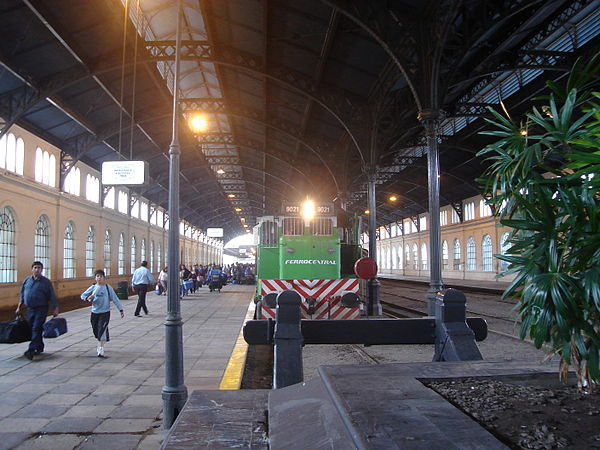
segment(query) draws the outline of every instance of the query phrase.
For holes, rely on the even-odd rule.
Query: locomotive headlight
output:
[[[303,203],[302,210],[302,215],[305,220],[311,220],[315,215],[315,205],[313,201],[311,200],[307,200]]]

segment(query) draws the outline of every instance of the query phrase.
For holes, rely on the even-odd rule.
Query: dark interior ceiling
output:
[[[180,218],[200,228],[224,227],[226,240],[243,232],[242,216],[251,227],[260,215],[278,215],[283,201],[300,201],[307,197],[344,204],[351,213],[365,210],[367,174],[373,173],[377,184],[377,224],[385,224],[427,212],[427,148],[419,112],[442,111],[439,130],[442,206],[480,193],[474,180],[481,172],[482,160],[475,155],[488,142],[479,133],[484,126],[485,105],[497,105],[500,98],[517,113],[529,105],[528,99],[542,92],[545,80],[563,78],[576,57],[599,51],[600,1],[528,0],[395,0],[185,0],[183,6],[180,96],[181,128]],[[172,94],[177,4],[176,0],[52,0],[3,0],[0,5],[0,113],[3,133],[15,122],[63,150],[62,172],[79,160],[99,170],[104,160],[148,160],[152,183],[133,191],[156,205],[168,208],[169,151],[172,135]],[[204,111],[209,119],[209,131],[193,136],[183,119],[194,111]],[[391,192],[399,196],[395,204],[385,200]]]

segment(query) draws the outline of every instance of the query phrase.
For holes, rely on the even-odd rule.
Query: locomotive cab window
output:
[[[304,227],[304,220],[301,218],[283,218],[283,234],[286,236],[299,236],[303,235]]]
[[[277,223],[273,221],[266,221],[261,224],[260,233],[260,241],[262,245],[273,246],[277,246]]]
[[[331,218],[316,218],[311,221],[311,234],[317,236],[327,236],[333,234],[333,226]]]

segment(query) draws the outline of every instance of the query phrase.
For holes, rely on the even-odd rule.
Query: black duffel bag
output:
[[[64,334],[67,333],[67,323],[65,318],[59,317],[55,317],[44,323],[43,328],[43,338],[55,338]]]
[[[31,329],[27,321],[18,315],[14,320],[6,322],[0,322],[0,343],[19,343],[29,341],[31,341]]]

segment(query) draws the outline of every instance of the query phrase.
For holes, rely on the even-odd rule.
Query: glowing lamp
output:
[[[310,220],[314,217],[315,213],[315,205],[313,201],[311,200],[307,200],[303,203],[302,208],[302,215],[305,220]]]
[[[193,133],[198,134],[205,132],[208,128],[208,122],[205,116],[201,114],[193,114],[189,120],[189,126]]]

